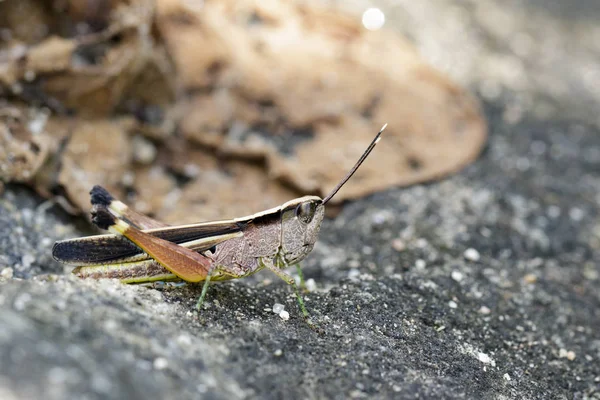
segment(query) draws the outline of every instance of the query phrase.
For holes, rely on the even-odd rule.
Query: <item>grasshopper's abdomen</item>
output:
[[[104,265],[86,266],[81,266],[74,269],[73,273],[81,278],[102,279],[118,279],[125,283],[144,283],[158,281],[164,281],[181,280],[177,276],[166,269],[154,260],[146,260],[142,261]]]

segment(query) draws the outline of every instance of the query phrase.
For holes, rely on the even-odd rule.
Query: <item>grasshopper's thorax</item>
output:
[[[305,258],[312,250],[317,238],[324,215],[324,206],[322,203],[322,199],[316,196],[305,196],[300,198],[289,201],[282,206],[281,219],[282,228],[281,231],[281,252],[284,259],[287,264],[293,264],[298,262]]]

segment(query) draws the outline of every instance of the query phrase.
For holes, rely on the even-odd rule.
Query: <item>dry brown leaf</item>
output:
[[[148,104],[166,106],[174,100],[175,91],[172,67],[166,52],[152,35],[154,4],[152,0],[83,2],[74,0],[64,4],[66,14],[59,9],[44,6],[42,2],[28,1],[21,4],[5,2],[0,9],[6,13],[7,31],[14,32],[12,40],[0,45],[0,84],[4,84],[12,94],[27,101],[35,100],[62,112],[67,110],[92,118],[109,116],[125,101],[134,101],[138,107]],[[28,22],[33,30],[36,23],[50,31],[47,37],[34,38],[21,34],[17,25],[23,19],[28,20],[24,12],[30,8],[35,10],[36,20]],[[101,31],[77,35],[75,24],[80,19],[91,25],[88,29],[110,23]],[[65,38],[57,34],[69,31],[68,27],[75,31]],[[104,16],[98,14],[102,9],[107,11]],[[105,21],[106,15],[110,15],[109,21]]]
[[[383,123],[390,124],[376,157],[372,157],[336,198],[337,202],[361,196],[390,186],[405,185],[437,178],[455,171],[475,159],[486,140],[486,128],[476,103],[469,95],[423,62],[411,46],[395,34],[365,31],[356,19],[295,2],[231,1],[207,2],[201,10],[194,10],[177,0],[158,1],[158,23],[172,52],[184,87],[212,88],[211,95],[199,95],[184,106],[181,129],[186,137],[203,145],[217,146],[220,152],[237,157],[266,158],[270,175],[302,192],[325,194],[348,171]],[[273,150],[282,137],[284,142],[297,142],[288,153]],[[299,133],[308,133],[312,140],[297,140]]]
[[[95,184],[102,183],[108,188],[113,190],[119,187],[123,176],[129,168],[131,159],[131,149],[129,137],[126,132],[127,124],[121,122],[102,120],[95,121],[82,121],[73,126],[68,144],[62,155],[62,168],[58,177],[58,183],[64,187],[69,198],[79,209],[87,211],[90,207],[89,191]]]
[[[0,23],[6,23],[12,34],[10,42],[0,45],[0,92],[33,104],[50,106],[44,126],[37,128],[45,153],[39,156],[26,149],[32,138],[14,135],[19,130],[0,121],[0,133],[13,155],[24,149],[22,166],[12,163],[2,177],[6,180],[27,180],[42,193],[64,193],[79,210],[89,210],[89,189],[101,183],[139,210],[173,223],[241,216],[274,206],[302,194],[326,194],[351,167],[384,122],[390,123],[382,144],[335,199],[337,203],[390,187],[438,178],[459,169],[477,156],[486,138],[485,125],[475,101],[465,92],[423,62],[409,43],[393,33],[364,31],[358,18],[299,1],[217,0],[196,3],[180,0],[69,0],[47,7],[42,0],[25,0],[19,4],[0,1]],[[151,157],[140,157],[134,143],[148,147]],[[0,154],[0,165],[12,162],[6,151]],[[16,126],[31,128],[30,115]],[[67,109],[76,113],[71,119],[60,114]],[[14,25],[26,23],[32,33]],[[45,35],[33,28],[47,26]]]
[[[284,202],[298,196],[295,192],[273,183],[264,173],[264,169],[259,166],[239,161],[220,161],[203,151],[187,151],[185,159],[179,158],[177,165],[184,173],[187,168],[189,174],[195,178],[176,193],[171,192],[165,195],[163,204],[157,215],[163,221],[173,223],[189,223],[201,221],[240,217],[280,205]]]
[[[0,181],[31,182],[47,157],[50,145],[48,139],[40,131],[43,127],[48,114],[34,110],[28,110],[23,107],[0,105]]]

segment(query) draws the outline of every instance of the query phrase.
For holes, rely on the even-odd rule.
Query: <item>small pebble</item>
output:
[[[348,273],[348,278],[352,280],[357,279],[360,275],[360,271],[356,269],[352,268]]]
[[[309,292],[312,292],[316,290],[316,283],[314,279],[310,278],[311,279],[306,280],[305,284],[306,288]]]
[[[14,272],[14,270],[10,267],[6,267],[5,269],[4,267],[0,273],[0,277],[4,278],[5,279],[12,279]]]
[[[509,374],[507,373],[506,372],[503,376],[504,380],[509,381],[511,380],[511,378]]]
[[[392,220],[394,216],[394,214],[388,210],[383,210],[376,213],[372,216],[372,223],[375,225],[381,225]]]
[[[537,276],[533,274],[528,274],[523,277],[524,281],[529,284],[532,284],[537,282]]]
[[[484,306],[481,306],[479,310],[479,313],[486,315],[490,314],[491,312],[491,311],[488,307]]]
[[[284,320],[289,320],[290,316],[288,312],[284,310],[279,313],[280,318]]]
[[[448,306],[453,309],[456,309],[458,305],[457,304],[456,302],[451,300],[451,301],[448,302]]]
[[[581,221],[584,217],[585,215],[584,211],[579,208],[574,207],[569,210],[569,216],[573,221],[577,222]]]
[[[480,254],[476,249],[470,248],[466,250],[465,249],[464,256],[467,260],[473,261],[475,262],[480,260]]]
[[[284,305],[279,303],[275,303],[272,308],[273,313],[278,314],[280,314],[284,311],[285,307]]]
[[[480,361],[485,364],[489,364],[491,362],[491,358],[487,354],[480,352],[479,351],[478,356],[479,361]]]
[[[555,219],[561,216],[561,210],[558,206],[552,205],[548,207],[547,212],[548,216],[551,218]]]
[[[27,254],[22,257],[22,265],[26,268],[30,267],[33,263],[35,260],[35,256],[34,256],[30,254]]]
[[[278,357],[282,356],[283,353],[281,349],[277,349],[273,354],[274,354],[274,356]]]
[[[186,334],[180,334],[176,339],[176,341],[180,346],[185,347],[190,347],[192,344],[192,340],[190,336]]]
[[[426,239],[422,238],[418,239],[417,239],[415,244],[417,245],[415,246],[419,248],[423,248],[427,247],[428,243]]]
[[[573,361],[576,357],[576,355],[574,351],[564,349],[560,349],[559,352],[559,357],[562,358],[567,358],[569,361]]]
[[[406,249],[406,245],[403,240],[399,239],[394,239],[392,242],[392,247],[395,251],[400,252],[404,251]]]
[[[452,279],[457,282],[461,282],[463,280],[464,276],[460,271],[452,271],[451,276]]]
[[[154,360],[153,365],[156,370],[161,370],[165,369],[168,365],[168,361],[164,358],[163,357],[159,357]]]
[[[417,259],[415,263],[415,267],[418,269],[424,269],[426,266],[426,262],[424,260],[420,259]]]

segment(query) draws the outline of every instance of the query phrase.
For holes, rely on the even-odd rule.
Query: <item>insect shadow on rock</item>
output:
[[[204,282],[196,307],[200,311],[210,282],[246,277],[266,268],[293,287],[301,312],[310,326],[314,328],[297,285],[293,277],[283,270],[290,266],[299,264],[312,250],[317,238],[324,215],[325,205],[352,176],[378,143],[387,123],[381,129],[350,171],[325,198],[306,196],[291,200],[280,206],[241,218],[177,226],[169,226],[133,210],[98,185],[90,191],[92,207],[92,222],[100,228],[113,233],[108,235],[99,235],[59,241],[53,247],[53,257],[60,262],[77,266],[72,272],[83,278],[116,278],[125,283],[140,283],[177,281]]]

